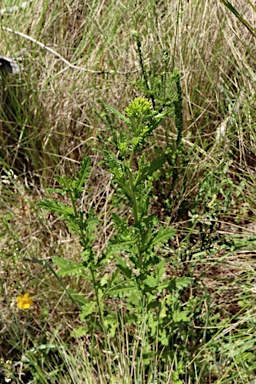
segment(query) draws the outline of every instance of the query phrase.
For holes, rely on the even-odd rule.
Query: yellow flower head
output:
[[[26,293],[26,294],[18,296],[17,299],[17,304],[18,308],[25,309],[29,309],[30,307],[33,303],[33,297],[32,299],[29,295],[29,293]]]
[[[128,117],[134,118],[138,118],[147,117],[152,113],[153,109],[151,102],[147,100],[148,99],[141,97],[137,97],[139,98],[136,98],[126,107],[125,112]]]

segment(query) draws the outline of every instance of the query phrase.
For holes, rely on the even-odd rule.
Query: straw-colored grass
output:
[[[56,1],[43,0],[21,1],[3,0],[0,5],[0,53],[15,58],[24,67],[19,75],[2,75],[0,110],[0,210],[1,214],[0,263],[0,379],[11,377],[13,382],[26,383],[166,383],[249,383],[256,376],[255,343],[255,242],[248,240],[248,233],[255,237],[255,167],[256,163],[255,54],[255,35],[220,1],[179,0],[167,1],[128,1],[96,0],[84,2],[76,0]],[[177,274],[189,270],[202,283],[199,291],[189,293],[202,299],[202,320],[195,314],[195,328],[201,328],[204,339],[191,341],[192,330],[188,330],[182,346],[184,362],[175,359],[168,366],[154,360],[148,372],[135,338],[130,346],[125,324],[119,331],[116,344],[109,343],[111,351],[101,351],[97,362],[88,355],[90,341],[69,339],[70,332],[80,324],[77,310],[45,265],[23,261],[29,259],[50,261],[53,255],[77,260],[80,252],[79,239],[68,232],[64,223],[51,215],[43,214],[34,204],[45,195],[45,188],[55,186],[54,174],[74,174],[80,161],[87,155],[92,156],[93,164],[88,196],[84,195],[81,205],[93,205],[103,223],[99,236],[98,251],[104,248],[112,234],[111,215],[109,202],[113,193],[109,175],[100,161],[99,147],[111,144],[112,129],[123,129],[115,120],[111,128],[102,117],[104,102],[122,112],[131,100],[143,92],[135,85],[142,78],[134,30],[139,33],[144,63],[147,71],[156,68],[159,74],[163,72],[162,51],[168,50],[168,72],[177,68],[181,76],[184,128],[182,138],[187,156],[187,168],[181,173],[172,193],[174,203],[171,211],[160,204],[155,208],[170,218],[170,224],[177,228],[176,248],[164,250],[177,260],[171,267]],[[209,171],[222,169],[229,161],[229,166],[223,175],[234,183],[229,206],[224,204],[226,189],[217,197],[223,210],[218,216],[212,239],[213,255],[202,256],[197,247],[201,239],[198,227],[190,238],[188,232],[189,214],[198,193]],[[235,6],[240,15],[255,29],[255,7],[250,0],[240,0]],[[177,136],[174,119],[169,118],[155,135],[159,145],[166,146],[166,135],[172,140]],[[36,298],[30,313],[17,310],[15,299],[22,292],[29,292]],[[239,251],[217,249],[219,236],[224,234],[242,247]],[[70,289],[80,287],[84,295],[91,295],[88,282],[66,278],[63,283]],[[178,260],[184,246],[196,250],[196,258],[188,261]],[[164,180],[157,192],[169,194],[168,180]],[[202,196],[198,201],[198,214],[207,203]],[[143,336],[143,329],[138,329],[138,340]],[[205,291],[213,298],[209,304]],[[46,372],[53,372],[49,382]],[[202,228],[208,228],[202,218]],[[120,215],[127,213],[120,207]],[[186,189],[180,194],[185,181]],[[40,350],[34,351],[35,343]],[[190,352],[192,343],[196,347]]]

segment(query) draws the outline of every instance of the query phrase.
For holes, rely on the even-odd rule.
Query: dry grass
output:
[[[132,84],[139,76],[139,65],[136,53],[136,45],[131,33],[131,29],[138,29],[141,37],[144,60],[149,65],[155,60],[160,67],[161,50],[167,48],[170,53],[170,71],[175,65],[181,73],[185,104],[185,130],[187,139],[198,140],[201,145],[213,141],[216,128],[228,115],[228,105],[239,97],[242,90],[247,102],[253,87],[254,76],[252,69],[253,52],[249,51],[255,44],[252,37],[218,1],[211,3],[177,1],[170,4],[145,2],[136,7],[136,3],[130,2],[126,5],[103,1],[83,5],[72,2],[66,2],[64,8],[56,4],[54,6],[42,1],[22,11],[25,16],[18,21],[15,17],[6,19],[6,25],[10,20],[14,24],[13,29],[37,40],[56,52],[68,61],[69,65],[54,54],[23,37],[1,30],[3,45],[2,50],[12,52],[26,50],[22,55],[25,70],[22,76],[22,86],[25,96],[29,86],[31,95],[25,104],[33,108],[33,93],[37,95],[37,108],[30,112],[29,120],[36,119],[36,128],[42,144],[41,151],[51,154],[67,161],[78,160],[93,146],[96,133],[101,125],[93,110],[98,109],[97,100],[100,99],[120,109],[124,108],[136,92]],[[109,74],[91,73],[87,71],[115,71]],[[254,16],[250,7],[247,17],[252,23]]]
[[[10,342],[18,343],[19,338],[23,340],[23,347],[27,349],[26,328],[30,329],[30,338],[42,333],[42,329],[53,330],[57,323],[63,325],[60,337],[69,333],[77,314],[55,279],[41,265],[22,262],[25,257],[49,260],[54,255],[75,259],[79,257],[80,247],[77,239],[69,235],[65,225],[52,216],[43,216],[35,207],[36,201],[45,195],[45,187],[54,186],[53,174],[74,173],[80,160],[88,154],[94,159],[90,185],[90,202],[86,194],[80,204],[93,205],[102,220],[98,249],[104,248],[112,234],[109,201],[112,195],[109,176],[102,166],[98,166],[101,157],[93,149],[98,146],[97,134],[108,139],[111,130],[95,111],[102,111],[101,101],[123,111],[129,101],[141,93],[133,84],[140,79],[140,69],[135,40],[130,30],[138,30],[141,39],[144,61],[149,70],[155,62],[160,74],[163,69],[161,59],[163,49],[169,49],[169,71],[177,67],[181,75],[184,100],[184,145],[190,154],[188,166],[174,192],[178,191],[186,176],[188,187],[170,215],[170,222],[174,221],[182,201],[194,195],[202,183],[202,170],[218,166],[223,158],[233,160],[228,176],[236,183],[246,183],[243,195],[233,201],[233,210],[220,219],[229,225],[234,225],[234,220],[240,217],[237,226],[255,222],[255,166],[256,162],[255,107],[255,39],[243,25],[218,1],[134,1],[124,2],[108,0],[54,2],[37,0],[24,9],[3,17],[0,29],[0,47],[2,54],[21,57],[24,69],[19,78],[11,76],[6,79],[0,106],[1,164],[12,167],[20,179],[8,186],[1,184],[0,209],[2,213],[1,266],[0,272],[2,296],[0,306],[4,327],[0,334],[3,358],[9,359]],[[228,308],[230,289],[241,293],[241,283],[254,277],[252,255],[240,253],[226,255],[224,265],[204,259],[196,272],[204,276],[201,281],[217,296],[215,303],[224,307],[225,313],[232,314],[233,308]],[[22,291],[30,291],[35,297],[35,309],[27,316],[20,313],[15,306],[15,297]],[[159,144],[165,145],[165,132],[175,138],[176,132],[174,121],[170,118],[157,134]],[[248,0],[239,1],[239,10],[251,24],[255,25],[255,13]],[[67,281],[66,285],[80,286],[88,294],[88,286],[80,281]],[[232,275],[232,288],[227,287],[223,279],[227,276]],[[219,128],[225,131],[223,140],[215,140]],[[171,223],[181,228],[183,223]],[[114,129],[121,129],[118,123]]]

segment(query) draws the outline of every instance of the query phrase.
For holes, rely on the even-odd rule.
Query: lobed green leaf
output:
[[[39,208],[55,213],[53,214],[58,214],[63,216],[63,218],[67,219],[67,216],[70,216],[74,214],[72,207],[63,203],[57,201],[53,199],[49,198],[50,199],[45,199],[41,201],[38,202],[37,205]]]
[[[82,264],[71,260],[66,260],[62,258],[55,256],[51,258],[52,259],[55,265],[59,268],[58,273],[61,276],[81,276],[85,277],[85,269]]]

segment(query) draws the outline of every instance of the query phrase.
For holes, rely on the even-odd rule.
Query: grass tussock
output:
[[[0,211],[0,288],[1,292],[0,377],[3,382],[29,383],[55,383],[174,383],[251,383],[255,376],[255,185],[256,143],[255,116],[255,8],[249,0],[240,1],[238,5],[225,1],[130,1],[126,3],[109,0],[51,2],[43,0],[22,2],[5,0],[1,5],[0,47],[3,56],[14,57],[22,69],[18,75],[1,72],[0,113]],[[26,311],[17,307],[17,297],[29,292],[34,303]]]

